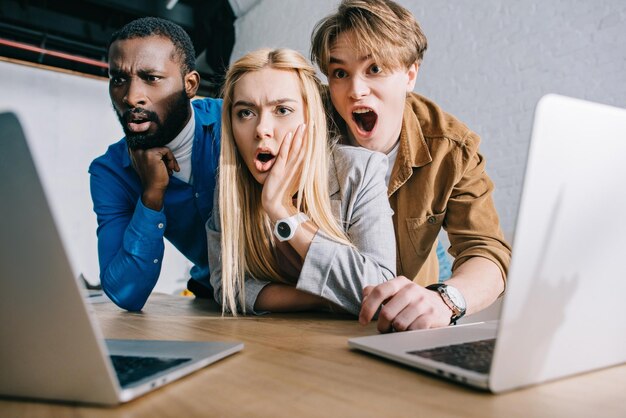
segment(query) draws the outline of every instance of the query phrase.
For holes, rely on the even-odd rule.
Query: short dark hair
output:
[[[185,30],[177,24],[165,19],[156,17],[144,17],[132,21],[117,31],[112,34],[107,47],[107,57],[111,46],[115,41],[153,36],[161,36],[169,38],[174,45],[176,50],[176,55],[181,65],[181,71],[183,75],[191,71],[195,70],[195,49],[189,36]]]

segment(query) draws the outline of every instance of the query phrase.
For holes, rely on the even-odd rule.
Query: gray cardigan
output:
[[[344,228],[354,248],[333,241],[319,229],[310,246],[297,282],[296,288],[322,297],[353,314],[358,314],[362,300],[362,291],[365,286],[379,284],[394,277],[396,264],[396,246],[392,218],[393,213],[388,202],[385,178],[388,158],[383,154],[356,147],[336,145],[332,152],[329,167],[329,189],[332,213]],[[209,266],[211,271],[210,279],[216,300],[221,303],[222,297],[220,245],[221,233],[218,204],[216,200],[213,213],[207,224]],[[247,313],[255,313],[254,305],[261,289],[271,282],[246,275],[245,280],[245,304]]]

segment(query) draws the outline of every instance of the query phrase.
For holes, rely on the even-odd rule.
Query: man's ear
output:
[[[407,93],[408,93],[412,92],[415,86],[418,72],[419,70],[419,65],[416,61],[408,67],[407,72],[408,79],[406,89]]]
[[[189,99],[193,98],[196,94],[200,84],[200,76],[197,71],[193,70],[188,73],[184,76],[184,86],[186,94]]]

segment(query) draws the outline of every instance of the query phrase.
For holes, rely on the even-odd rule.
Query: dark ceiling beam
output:
[[[85,21],[81,19],[31,5],[27,8],[21,7],[18,2],[10,0],[0,2],[0,18],[5,21],[23,25],[23,22],[28,22],[29,26],[44,35],[49,32],[54,35],[83,40],[90,40],[93,44],[100,45],[104,48],[111,34],[111,29],[95,23]]]
[[[96,4],[127,13],[134,14],[139,17],[150,16],[161,17],[166,18],[187,28],[194,28],[194,19],[192,7],[178,2],[171,11],[166,8],[167,0],[135,0],[131,1],[127,0],[87,0],[88,3]]]
[[[0,22],[0,33],[4,36],[10,34],[12,38],[17,38],[23,40],[41,40],[45,38],[47,42],[62,45],[80,51],[85,51],[91,55],[104,55],[105,51],[105,45],[95,45],[92,43],[87,43],[78,41],[65,37],[26,28],[20,25],[16,25],[4,22]]]

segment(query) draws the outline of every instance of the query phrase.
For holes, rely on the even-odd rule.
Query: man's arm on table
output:
[[[494,186],[485,171],[485,160],[478,151],[480,140],[475,134],[469,133],[458,160],[461,165],[456,170],[463,174],[456,184],[448,202],[445,221],[451,244],[450,252],[455,258],[452,278],[444,283],[459,289],[466,302],[466,314],[475,313],[491,305],[504,290],[506,275],[511,254],[511,249],[504,239],[492,197]],[[363,323],[368,323],[382,304],[377,327],[382,332],[397,331],[448,326],[451,316],[451,310],[445,303],[439,294],[416,284],[402,276],[373,288],[364,289],[364,299],[359,319]]]
[[[162,208],[163,198],[169,177],[168,169],[178,169],[177,165],[167,167],[158,159],[161,170],[161,180],[156,193],[153,187],[144,187],[142,196],[135,203],[128,195],[134,193],[119,181],[119,174],[99,164],[94,164],[90,167],[91,179],[91,194],[98,220],[98,247],[101,283],[104,291],[117,305],[127,310],[136,311],[142,308],[155,285],[159,276],[164,252],[164,244],[163,239],[166,226],[166,219]],[[142,184],[146,184],[146,169],[139,172]],[[138,160],[135,155],[131,155],[135,168]]]
[[[379,308],[384,305],[380,310],[377,327],[380,332],[400,331],[448,326],[452,315],[451,309],[443,301],[439,293],[425,288],[401,276],[375,287],[369,287],[364,290],[364,299],[359,318],[361,323],[366,324],[371,321]],[[467,304],[466,314],[471,314],[479,311],[491,305],[504,289],[504,280],[498,266],[489,259],[478,257],[473,257],[457,268],[452,277],[444,283],[456,287],[463,295]]]

